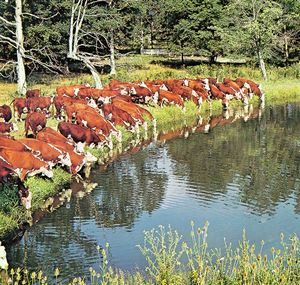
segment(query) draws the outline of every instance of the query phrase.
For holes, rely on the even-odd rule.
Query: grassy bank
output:
[[[251,244],[247,239],[245,231],[243,232],[241,240],[236,248],[225,242],[223,250],[219,249],[210,250],[207,242],[208,234],[208,222],[202,228],[196,227],[193,222],[189,240],[183,240],[181,235],[170,227],[166,230],[163,226],[144,232],[144,244],[138,246],[146,261],[146,267],[142,270],[129,273],[112,268],[109,264],[108,256],[109,244],[104,248],[97,247],[99,255],[99,269],[89,268],[90,276],[81,276],[73,279],[67,284],[78,285],[88,284],[92,285],[101,284],[119,285],[123,284],[138,285],[165,285],[223,285],[228,284],[241,285],[260,284],[269,285],[273,284],[280,285],[296,285],[300,283],[300,271],[299,256],[300,244],[297,235],[286,238],[281,234],[280,239],[280,246],[271,248],[270,253],[264,250],[264,240],[259,244]],[[64,284],[60,278],[60,269],[56,269],[52,276],[44,276],[42,272],[29,272],[25,269],[10,269],[2,274],[2,284],[8,284],[8,280],[13,284]]]
[[[271,80],[263,83],[258,68],[246,67],[238,67],[230,65],[215,65],[217,66],[203,65],[183,68],[179,67],[173,68],[169,67],[169,60],[162,58],[154,58],[150,56],[136,56],[138,57],[123,58],[118,61],[119,70],[115,78],[122,81],[130,81],[152,79],[185,78],[189,78],[213,76],[221,80],[225,76],[230,78],[243,77],[251,78],[261,84],[266,94],[266,105],[280,104],[288,102],[300,101],[299,64],[287,69],[270,69]],[[209,107],[207,103],[204,103],[200,111],[193,103],[187,102],[185,112],[176,107],[169,107],[159,108],[149,107],[151,112],[157,120],[157,128],[159,132],[177,129],[193,125],[197,119],[198,116],[207,114]],[[12,186],[10,190],[0,191],[0,241],[11,231],[18,228],[19,225],[27,221],[30,214],[23,210],[18,203],[16,186]],[[39,209],[46,199],[55,195],[60,192],[62,188],[67,186],[72,178],[70,174],[60,168],[55,168],[53,179],[46,179],[38,177],[32,177],[26,180],[26,185],[33,191],[33,202],[32,211]],[[39,88],[44,95],[53,95],[57,86],[69,84],[86,83],[93,84],[91,76],[84,74],[67,77],[50,77],[46,75],[35,77],[31,77],[29,84],[30,88]],[[111,153],[106,149],[103,150],[87,149],[98,158],[99,163],[103,163],[113,156],[130,146],[131,141],[138,139],[137,135],[128,132],[122,128],[123,138],[122,146],[115,144],[115,148]],[[16,95],[16,85],[8,83],[0,83],[0,104],[9,104]],[[24,136],[23,122],[18,123],[19,129],[17,133],[13,134],[16,138]],[[213,107],[213,113],[219,113],[223,110],[220,102],[214,102]],[[140,139],[153,136],[151,127],[148,133],[142,132]],[[58,122],[53,119],[49,119],[47,125],[56,128]],[[102,77],[104,84],[108,83],[111,78],[108,74]],[[241,104],[237,102],[232,102],[232,106]],[[258,99],[254,99],[254,103],[257,103]]]

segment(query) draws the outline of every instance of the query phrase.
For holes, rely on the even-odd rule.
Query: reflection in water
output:
[[[207,219],[210,223],[208,243],[212,247],[222,247],[224,236],[235,244],[241,237],[242,229],[246,227],[249,240],[258,242],[264,238],[272,247],[279,239],[279,232],[284,231],[287,235],[299,231],[300,191],[299,171],[300,167],[300,105],[287,105],[282,107],[265,109],[263,113],[259,110],[251,108],[214,117],[199,118],[197,125],[192,128],[159,134],[156,142],[146,146],[136,146],[136,153],[123,155],[107,166],[92,169],[89,183],[98,183],[96,189],[82,197],[83,189],[82,183],[73,183],[73,197],[61,208],[45,217],[28,231],[20,242],[8,249],[8,258],[13,266],[26,266],[30,269],[42,269],[50,275],[56,266],[62,268],[66,274],[73,277],[84,274],[88,275],[88,269],[91,265],[97,268],[99,257],[96,249],[97,245],[104,246],[107,241],[110,245],[110,259],[113,265],[125,269],[132,269],[136,266],[144,266],[144,260],[135,245],[143,243],[143,230],[153,228],[160,224],[170,224],[188,239],[191,219],[202,226]]]

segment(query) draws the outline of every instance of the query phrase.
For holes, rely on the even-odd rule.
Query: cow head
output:
[[[94,99],[90,98],[88,101],[88,106],[92,107],[93,108],[97,109],[98,107]]]
[[[130,90],[130,94],[136,95],[137,93],[135,88],[133,86]]]
[[[185,86],[189,86],[189,80],[188,79],[184,79],[183,82],[184,87]]]
[[[76,151],[79,153],[83,153],[84,152],[84,148],[86,143],[78,142],[76,145]]]
[[[206,78],[204,80],[203,78],[204,87],[208,92],[210,89],[209,84],[209,80],[210,79]]]
[[[30,209],[31,208],[32,194],[25,186],[21,181],[22,180],[18,180],[18,192],[20,199],[21,203],[26,209]]]

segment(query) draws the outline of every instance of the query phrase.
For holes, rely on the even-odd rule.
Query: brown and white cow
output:
[[[19,120],[20,122],[22,114],[26,114],[28,111],[27,105],[26,102],[26,98],[16,98],[11,102],[13,103],[14,115],[16,121]]]
[[[105,136],[100,134],[96,134],[96,132],[89,128],[70,123],[66,122],[60,122],[58,125],[58,129],[62,135],[66,137],[66,138],[70,138],[71,137],[74,142],[77,143],[82,142],[80,143],[85,143],[88,145],[97,145],[99,148],[105,145],[109,146],[109,142]]]
[[[61,164],[62,166],[66,166],[70,167],[71,163],[69,155],[67,152],[64,152],[56,148],[50,144],[40,140],[29,138],[23,138],[18,140],[34,153],[34,155],[40,158],[48,163],[51,167],[57,164]]]
[[[47,120],[45,114],[40,112],[33,112],[28,114],[25,120],[25,135],[27,138],[29,130],[31,130],[35,138],[37,134],[37,133],[46,127]]]
[[[10,164],[18,175],[22,181],[28,175],[32,176],[36,174],[41,173],[50,178],[53,177],[53,173],[50,169],[47,163],[37,158],[31,153],[27,151],[19,151],[11,149],[4,148],[0,148],[0,157]]]
[[[0,108],[0,118],[3,118],[4,120],[4,122],[9,122],[12,117],[12,113],[10,107],[8,105],[4,104],[5,105],[1,105]]]
[[[36,112],[40,111],[45,113],[45,114],[49,115],[49,110],[53,102],[53,98],[48,96],[44,96],[46,97],[34,97],[28,98],[26,101],[26,105],[29,113],[30,112]]]

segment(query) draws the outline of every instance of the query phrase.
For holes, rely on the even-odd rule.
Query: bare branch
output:
[[[0,34],[0,39],[2,39],[2,41],[7,43],[11,45],[16,48],[18,46],[16,41],[8,37],[4,36]]]
[[[22,15],[26,15],[39,19],[44,20],[48,20],[52,18],[53,18],[59,14],[59,12],[58,12],[55,14],[49,17],[44,17],[36,15],[26,12],[24,13],[22,13]]]
[[[14,26],[17,24],[14,22],[9,21],[1,16],[0,17],[1,22],[2,21],[6,24],[10,26]]]

